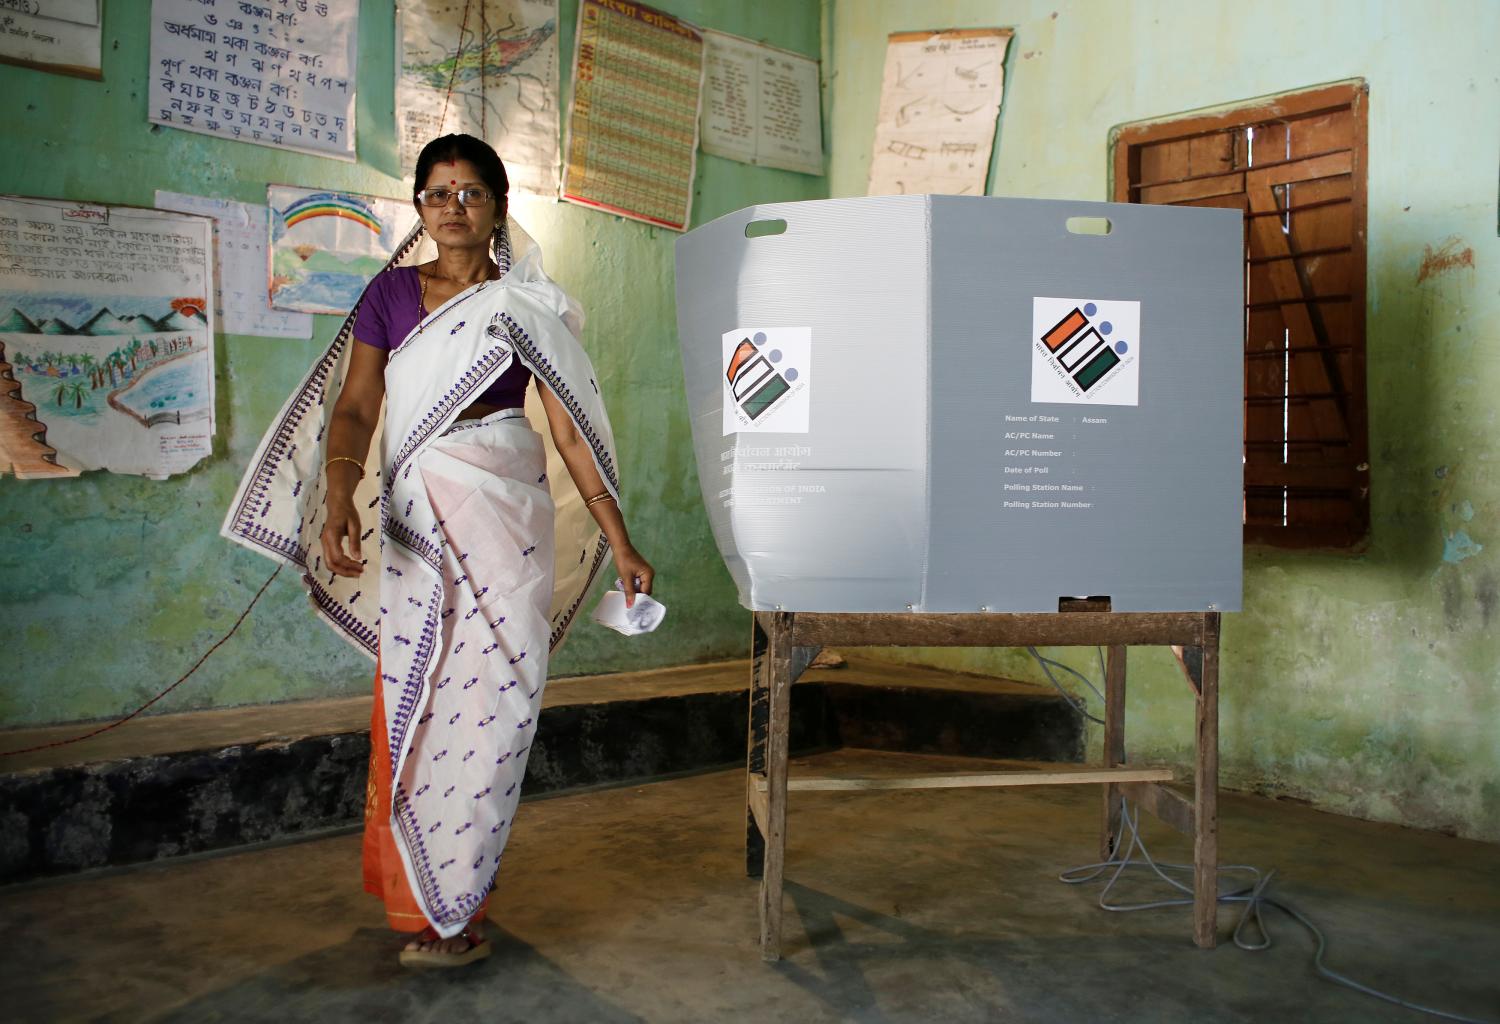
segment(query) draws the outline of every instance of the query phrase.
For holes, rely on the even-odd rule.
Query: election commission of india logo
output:
[[[808,433],[811,386],[811,330],[804,327],[748,327],[723,334],[723,433],[757,432]]]
[[[1102,405],[1138,405],[1139,366],[1141,354],[1139,301],[1042,297],[1034,297],[1032,324],[1032,402]]]

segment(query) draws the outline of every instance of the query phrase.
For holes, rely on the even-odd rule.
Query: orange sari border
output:
[[[417,932],[431,926],[411,890],[391,829],[391,773],[380,667],[377,659],[371,722],[371,745],[362,848],[363,889],[383,900],[388,926],[399,932]],[[487,896],[469,922],[473,927],[481,924],[487,915]]]

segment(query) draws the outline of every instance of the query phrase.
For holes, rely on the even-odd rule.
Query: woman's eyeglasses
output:
[[[445,207],[451,196],[456,195],[463,207],[476,207],[486,205],[493,197],[493,193],[487,189],[476,187],[467,187],[456,191],[445,188],[427,188],[416,193],[416,198],[422,205],[430,207]]]

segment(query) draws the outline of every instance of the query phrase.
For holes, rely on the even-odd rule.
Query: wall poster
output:
[[[996,124],[1002,97],[1004,60],[1012,34],[1010,29],[967,29],[936,32],[895,33],[889,36],[867,195],[911,194],[983,195],[996,131]]]
[[[452,133],[468,133],[493,144],[505,164],[512,190],[556,198],[559,178],[559,77],[557,0],[401,0],[397,12],[397,54],[396,111],[402,173],[410,178],[422,147],[433,138]]]
[[[358,1],[351,0],[152,0],[148,119],[156,123],[236,140],[354,161],[355,157],[355,91]]]
[[[574,90],[564,165],[562,199],[682,232],[689,225],[698,135],[704,46],[702,34],[695,27],[645,5],[624,0],[581,0],[575,55]]]
[[[268,243],[268,208],[263,205],[157,190],[154,203],[158,209],[212,217],[214,225],[215,286],[214,305],[218,313],[218,329],[225,334],[307,339],[313,335],[311,314],[278,312],[270,308],[267,289]]]
[[[270,250],[269,293],[271,306],[279,310],[309,313],[348,314],[370,279],[381,270],[417,217],[410,201],[277,185],[268,186]]]
[[[102,30],[101,26],[102,0],[0,0],[0,61],[30,68],[94,79],[101,79]]]
[[[824,174],[818,61],[811,58],[717,31],[705,30],[706,66],[701,128],[703,152],[747,163],[817,175]]]
[[[211,228],[209,219],[134,208],[9,196],[0,198],[0,472],[27,478],[74,475],[96,469],[161,479],[185,471],[210,454],[214,425],[214,379]]]

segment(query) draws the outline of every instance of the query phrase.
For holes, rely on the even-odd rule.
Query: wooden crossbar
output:
[[[766,777],[762,775],[755,775],[756,784],[748,790],[748,802],[750,813],[757,827],[765,834],[770,833]]]
[[[1190,836],[1194,834],[1195,813],[1192,800],[1180,793],[1163,785],[1143,781],[1126,783],[1120,786],[1121,795],[1179,832]]]
[[[1081,766],[1048,765],[1047,768],[973,773],[940,773],[912,776],[802,776],[788,779],[788,791],[861,791],[1033,786],[1170,782],[1174,776],[1169,768],[1100,768]],[[753,785],[757,794],[765,793],[769,784],[764,776],[756,775]]]
[[[929,614],[797,613],[794,618],[792,643],[796,646],[954,646],[991,647],[1131,645],[1200,646],[1204,639],[1204,614],[1087,612],[1006,614],[988,613]]]

